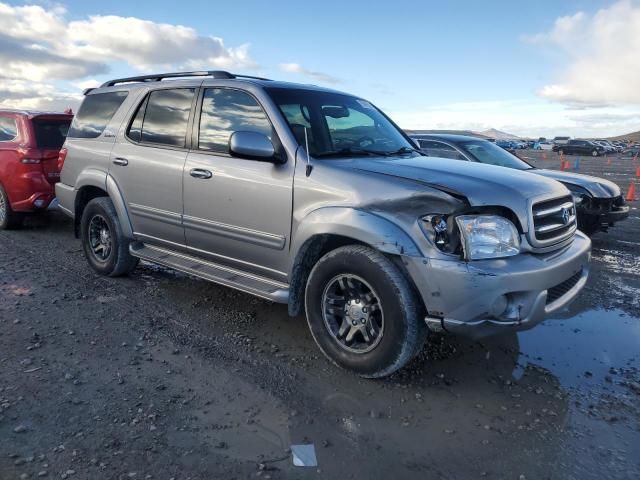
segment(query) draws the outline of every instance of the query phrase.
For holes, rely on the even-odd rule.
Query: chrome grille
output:
[[[538,246],[546,246],[562,242],[573,236],[577,227],[576,218],[576,210],[574,202],[571,196],[567,196],[535,203],[532,207],[533,229],[533,234],[535,242]]]

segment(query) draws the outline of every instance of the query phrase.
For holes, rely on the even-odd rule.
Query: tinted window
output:
[[[519,158],[494,144],[484,140],[474,140],[461,143],[457,146],[474,158],[479,162],[494,165],[523,170],[527,170],[532,168],[530,165]]]
[[[203,98],[202,111],[200,121],[200,127],[198,148],[223,152],[228,152],[229,140],[231,134],[237,131],[247,131],[261,133],[271,138],[272,134],[272,127],[262,108],[252,96],[242,91],[230,89],[206,89]]]
[[[35,119],[33,122],[33,126],[35,133],[37,146],[40,148],[53,149],[60,149],[63,145],[71,124],[71,120],[41,120]]]
[[[145,111],[142,126],[141,141],[181,147],[185,146],[189,115],[194,95],[194,89],[168,89],[164,90],[158,90],[150,93]]]
[[[106,93],[100,93],[86,96],[79,110],[74,119],[68,134],[69,137],[80,138],[95,138],[102,134],[108,123],[123,102],[127,96],[128,92],[110,92]]]
[[[11,141],[17,137],[17,126],[15,118],[0,117],[0,141]]]
[[[429,141],[421,140],[420,143],[422,150],[430,156],[435,157],[446,158],[458,160],[466,160],[464,156],[459,153],[456,149],[446,144],[440,142],[434,141]]]
[[[148,99],[148,95],[138,108],[137,112],[127,132],[127,136],[136,142],[141,142],[141,137],[143,120]]]

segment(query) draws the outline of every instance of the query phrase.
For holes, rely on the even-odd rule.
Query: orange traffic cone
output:
[[[640,166],[638,166],[636,170],[636,177],[640,178]]]
[[[629,186],[628,192],[626,197],[626,201],[636,201],[635,185],[636,184],[632,181]]]
[[[543,160],[547,160],[548,157],[546,152],[543,152],[542,156]]]
[[[611,163],[611,158],[608,158],[607,163],[609,165],[611,165],[612,161]]]

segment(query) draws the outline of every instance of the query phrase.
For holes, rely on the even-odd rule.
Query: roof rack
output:
[[[140,82],[145,82],[160,81],[167,78],[200,77],[211,77],[217,79],[228,79],[243,78],[267,81],[271,79],[246,75],[234,74],[224,71],[191,71],[187,72],[175,72],[129,77],[111,80],[102,84],[101,87],[110,87],[121,83]]]

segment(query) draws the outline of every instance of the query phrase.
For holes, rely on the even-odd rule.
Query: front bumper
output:
[[[578,231],[572,243],[560,250],[544,254],[522,254],[507,258],[466,262],[456,259],[447,260],[410,257],[405,257],[407,268],[424,301],[428,311],[426,322],[433,330],[444,330],[473,337],[481,337],[509,331],[526,330],[538,324],[551,314],[572,302],[585,284],[588,276],[591,242],[588,237]]]
[[[625,219],[629,216],[630,210],[630,206],[624,205],[625,206],[615,207],[615,209],[603,214],[599,215],[598,218],[599,223],[605,225],[610,225]]]

